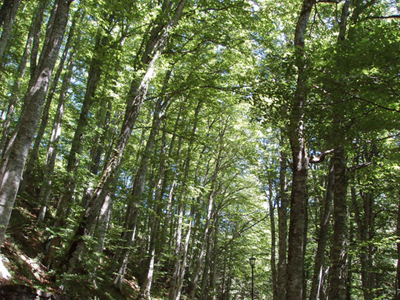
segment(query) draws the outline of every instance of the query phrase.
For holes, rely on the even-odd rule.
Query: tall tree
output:
[[[308,166],[309,160],[306,148],[306,142],[304,134],[304,109],[307,102],[307,68],[305,50],[305,39],[308,21],[315,2],[314,0],[304,0],[302,6],[297,22],[294,39],[295,64],[297,68],[297,80],[295,93],[291,105],[289,132],[289,138],[291,147],[293,163],[292,188],[291,192],[290,213],[289,238],[288,245],[288,282],[286,299],[291,300],[298,299],[302,299],[303,295],[304,267],[304,247],[306,223],[306,213],[308,197],[307,190],[307,184]]]
[[[0,39],[0,58],[1,64],[4,57],[5,51],[8,44],[15,19],[20,5],[22,1],[20,0],[5,0],[0,10],[0,26],[2,26],[2,31]],[[0,67],[1,68],[2,63]]]
[[[26,106],[23,110],[22,116],[20,117],[18,130],[14,134],[6,151],[7,159],[2,162],[5,164],[4,172],[0,175],[1,180],[0,189],[0,244],[4,243],[5,233],[8,226],[11,213],[20,182],[27,155],[29,149],[37,128],[49,85],[53,69],[57,59],[59,50],[61,46],[68,19],[70,3],[74,0],[59,0],[54,4],[57,8],[54,12],[54,23],[51,28],[47,33],[46,38],[47,43],[43,45],[39,63],[37,67],[34,75],[31,79],[28,90],[24,102]]]
[[[67,258],[69,262],[69,269],[73,269],[80,257],[85,247],[84,235],[92,235],[95,229],[95,222],[106,198],[109,197],[110,189],[116,178],[117,172],[121,166],[123,155],[127,146],[133,127],[136,122],[140,109],[147,94],[150,82],[156,72],[156,64],[161,55],[172,29],[176,26],[182,15],[187,0],[183,0],[176,4],[164,2],[162,10],[156,23],[152,29],[149,37],[145,36],[147,41],[144,47],[144,51],[141,57],[140,66],[137,71],[143,74],[132,81],[127,97],[128,101],[119,137],[114,152],[102,174],[93,196],[90,200],[84,215],[83,219],[80,223],[76,232],[74,240],[70,248]]]

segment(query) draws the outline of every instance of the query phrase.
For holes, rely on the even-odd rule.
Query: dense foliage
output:
[[[6,286],[21,284],[52,293],[63,293],[75,299],[155,299],[250,299],[252,279],[256,299],[397,299],[400,292],[400,206],[399,202],[400,164],[399,138],[400,118],[399,92],[400,88],[400,8],[398,1],[384,0],[293,1],[203,0],[158,1],[98,0],[2,0],[0,4],[0,156],[0,201],[1,283]],[[250,256],[256,257],[253,279],[249,260]]]

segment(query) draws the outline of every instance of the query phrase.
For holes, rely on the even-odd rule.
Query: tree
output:
[[[54,18],[54,23],[51,29],[46,33],[46,42],[43,47],[38,65],[33,76],[30,81],[29,87],[24,102],[26,106],[23,110],[18,127],[6,150],[6,158],[3,162],[4,166],[0,175],[1,180],[0,193],[0,204],[1,208],[0,213],[0,244],[4,242],[6,231],[20,182],[28,151],[39,121],[43,105],[47,92],[51,76],[63,38],[64,33],[66,28],[71,0],[66,1],[60,0],[55,3]]]
[[[307,24],[314,4],[314,0],[304,0],[296,27],[294,40],[295,54],[295,64],[297,68],[297,79],[296,88],[292,103],[290,115],[289,134],[289,138],[291,146],[293,165],[292,190],[291,191],[289,237],[288,246],[288,285],[286,299],[299,299],[303,297],[303,283],[304,277],[303,273],[304,263],[306,220],[307,198],[307,178],[309,158],[306,149],[306,143],[304,133],[304,110],[307,100],[307,88],[306,61],[304,47]]]

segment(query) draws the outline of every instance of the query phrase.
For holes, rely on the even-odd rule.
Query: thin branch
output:
[[[389,111],[396,112],[400,112],[400,110],[396,109],[394,109],[387,107],[381,105],[369,100],[356,96],[349,94],[351,95],[353,99],[359,100],[373,105],[376,107]]]
[[[225,245],[221,246],[221,249],[226,249],[236,238],[240,237],[243,233],[257,225],[269,217],[267,213],[264,217],[250,225],[249,224],[253,221],[250,221],[246,222],[242,228],[236,232],[236,233]]]
[[[365,163],[353,166],[348,168],[347,172],[351,173],[357,171],[357,170],[365,168],[371,165],[372,164],[374,163],[371,162],[367,162]]]
[[[395,14],[397,15],[381,16],[372,16],[364,18],[362,21],[364,20],[373,19],[398,19],[400,18],[400,14]]]

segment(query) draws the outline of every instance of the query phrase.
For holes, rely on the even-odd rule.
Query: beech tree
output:
[[[41,112],[47,92],[52,72],[57,59],[58,52],[61,46],[68,19],[69,11],[69,7],[72,1],[56,1],[53,13],[54,24],[49,29],[46,36],[46,41],[41,52],[39,62],[31,79],[24,101],[26,105],[23,109],[16,132],[13,135],[5,152],[2,164],[0,201],[1,203],[1,221],[0,242],[3,243],[5,234],[20,182],[28,151],[36,129],[39,122]]]
[[[13,282],[77,298],[134,299],[250,299],[253,291],[257,299],[392,299],[399,295],[399,157],[399,5],[393,1],[263,1],[233,0],[129,1],[125,0],[33,1],[0,0],[0,154],[0,234],[2,262],[7,269],[12,265],[12,280],[2,279],[2,287]],[[18,269],[28,262],[35,271],[31,277],[27,268]],[[256,257],[255,265],[250,266],[249,257]]]

